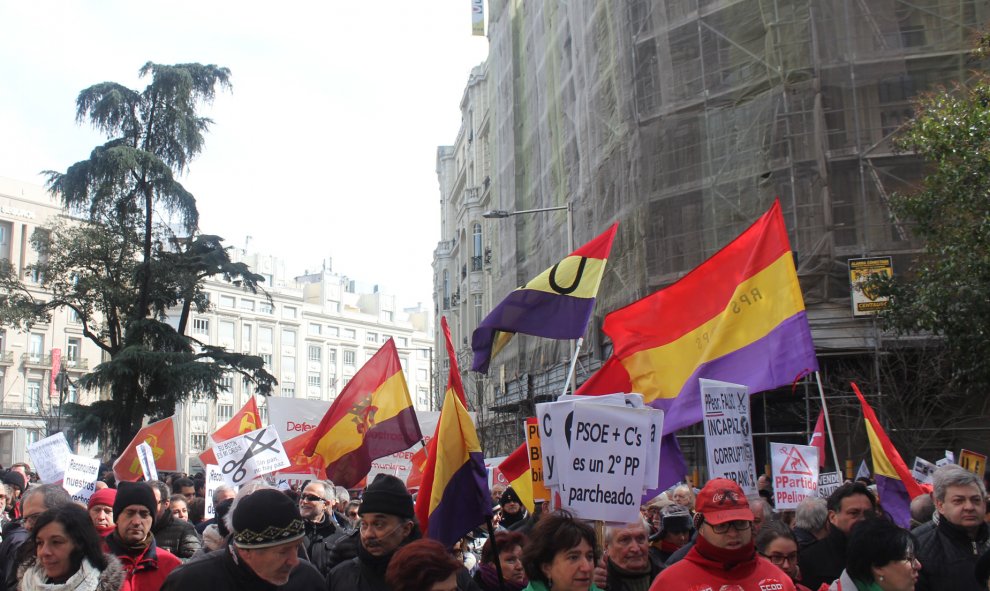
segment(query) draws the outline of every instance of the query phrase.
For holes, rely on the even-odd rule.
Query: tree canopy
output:
[[[202,288],[207,278],[219,278],[254,293],[262,292],[263,277],[231,258],[220,237],[200,233],[196,199],[177,179],[203,149],[204,137],[212,122],[198,113],[199,106],[213,99],[218,89],[230,89],[229,69],[198,64],[161,65],[148,62],[139,72],[151,82],[140,92],[109,81],[84,89],[77,98],[77,122],[88,122],[106,135],[107,141],[64,172],[48,171],[48,186],[70,212],[84,219],[63,220],[35,232],[31,239],[39,260],[30,267],[46,295],[42,298],[22,282],[9,262],[0,267],[0,322],[24,327],[48,319],[56,309],[71,308],[82,322],[84,335],[104,352],[106,360],[79,381],[82,386],[110,394],[89,406],[67,405],[66,412],[83,440],[102,439],[104,452],[119,453],[134,436],[146,416],[156,418],[173,413],[176,403],[195,395],[215,397],[222,389],[223,378],[231,373],[243,375],[262,394],[269,394],[276,380],[264,368],[261,357],[235,353],[203,343],[185,334],[191,312],[206,312],[211,304]]]

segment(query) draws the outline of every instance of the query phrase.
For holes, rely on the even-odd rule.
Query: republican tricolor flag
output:
[[[335,400],[317,427],[312,430],[304,451],[306,456],[318,456],[325,466],[325,476],[339,486],[351,489],[368,474],[373,460],[408,449],[422,437],[394,341],[390,338],[372,358],[357,372]]]
[[[492,359],[508,342],[514,332],[554,339],[577,339],[583,336],[592,313],[596,297],[616,232],[618,224],[613,224],[608,230],[572,253],[525,285],[512,292],[483,319],[472,335],[472,347],[474,354],[472,369],[486,374]]]
[[[492,506],[483,454],[475,427],[466,409],[464,392],[446,319],[442,317],[441,324],[445,338],[449,362],[449,378],[443,406],[434,437],[429,443],[426,463],[423,469],[422,485],[417,496],[415,511],[422,530],[431,538],[449,547],[492,515]]]
[[[533,488],[533,479],[531,466],[529,462],[529,446],[525,441],[499,464],[498,468],[509,482],[509,484],[519,497],[526,509],[531,513],[535,510],[535,504]]]

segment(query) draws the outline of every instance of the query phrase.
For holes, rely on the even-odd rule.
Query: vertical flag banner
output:
[[[855,383],[850,383],[862,406],[873,459],[874,475],[879,495],[883,500],[883,508],[891,517],[895,523],[902,527],[910,527],[910,501],[924,492],[915,479],[881,426],[873,410]]]
[[[818,364],[779,201],[735,240],[672,285],[607,315],[602,329],[613,341],[614,354],[594,381],[611,386],[629,386],[617,391],[640,392],[648,404],[666,411],[664,433],[670,433],[701,421],[699,377],[747,385],[751,394],[791,384],[799,373],[817,370]]]
[[[121,455],[113,464],[112,468],[117,481],[128,481],[133,482],[142,478],[143,473],[136,449],[139,444],[146,443],[150,446],[157,469],[164,471],[177,471],[177,460],[174,416],[147,425],[140,429]]]
[[[50,398],[57,399],[61,396],[57,388],[57,378],[61,369],[61,349],[57,348],[53,348],[51,351],[51,365],[49,391]]]
[[[464,404],[464,393],[446,318],[440,318],[449,358],[449,378],[443,406],[434,438],[430,441],[427,460],[423,470],[423,481],[416,500],[416,515],[422,529],[429,538],[436,540],[449,547],[492,515],[492,503],[483,454],[475,427]]]
[[[253,394],[242,408],[229,420],[212,434],[211,438],[214,443],[220,443],[230,439],[256,430],[262,427],[260,413]],[[211,464],[218,464],[217,460],[212,447],[199,455],[199,459],[204,467]]]
[[[356,373],[331,406],[317,427],[312,430],[304,452],[308,456],[320,455],[325,465],[325,476],[338,485],[350,489],[369,473],[372,460],[407,449],[422,438],[394,341],[390,338],[368,362]]]
[[[490,312],[473,333],[472,344],[474,355],[472,370],[486,374],[492,358],[506,345],[514,332],[554,339],[577,339],[583,336],[592,313],[596,297],[618,225],[614,223],[608,230],[578,249],[522,287],[512,292]]]
[[[822,410],[819,415],[812,435],[808,445],[814,447],[818,450],[818,459],[820,468],[825,466],[826,457],[825,444],[825,435],[824,410]]]

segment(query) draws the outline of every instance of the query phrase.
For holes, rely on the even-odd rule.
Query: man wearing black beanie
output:
[[[134,590],[159,589],[165,579],[181,562],[177,557],[166,550],[157,547],[152,531],[157,511],[157,503],[151,487],[147,483],[127,482],[119,482],[113,507],[114,521],[117,529],[104,539],[109,552],[117,556],[126,571],[125,588]]]
[[[383,473],[377,475],[365,492],[358,510],[359,545],[357,557],[343,562],[332,569],[327,579],[328,591],[390,591],[391,587],[385,580],[384,575],[391,559],[398,548],[422,537],[415,520],[414,503],[403,482],[397,477]],[[466,591],[481,591],[464,568],[457,573],[458,590]]]

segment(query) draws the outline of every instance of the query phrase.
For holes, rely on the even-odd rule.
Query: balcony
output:
[[[0,353],[0,365],[9,366],[13,364],[14,360],[14,356],[12,351],[4,351]]]
[[[31,367],[43,369],[50,369],[52,364],[51,355],[44,355],[28,352],[22,354],[21,359],[22,365],[26,367]]]
[[[438,243],[436,250],[436,256],[449,256],[454,249],[456,241],[454,240],[445,240]]]
[[[84,358],[77,358],[75,359],[66,359],[64,362],[64,366],[70,371],[80,371],[89,369],[88,359]]]

